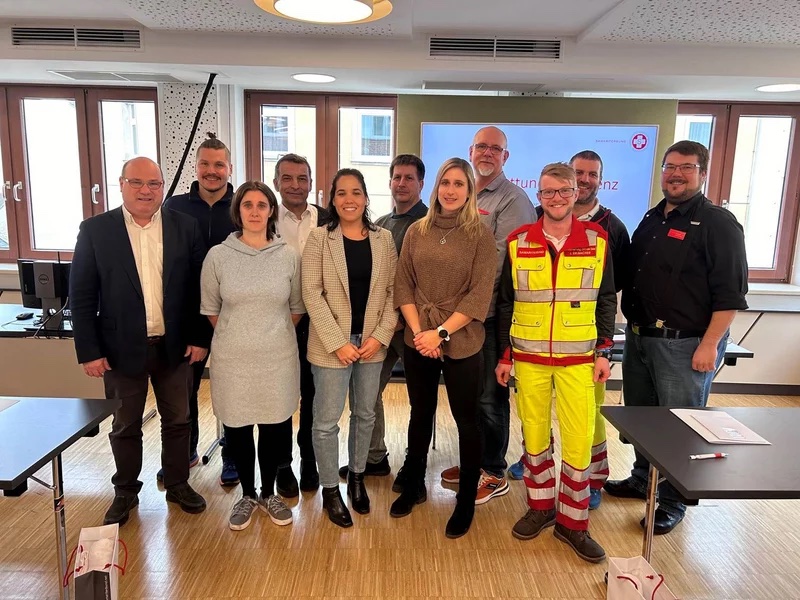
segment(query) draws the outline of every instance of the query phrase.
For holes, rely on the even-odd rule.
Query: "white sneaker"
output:
[[[286,505],[281,497],[277,495],[271,495],[265,498],[263,494],[259,496],[258,504],[261,509],[268,514],[272,522],[277,525],[284,526],[292,523],[293,517],[291,510]]]
[[[255,499],[244,496],[234,504],[229,519],[229,526],[231,530],[238,531],[242,530],[248,527],[251,521],[253,511],[258,505]]]

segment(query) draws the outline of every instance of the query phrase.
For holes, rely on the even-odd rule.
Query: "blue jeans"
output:
[[[706,407],[715,371],[703,373],[692,369],[692,358],[700,343],[700,338],[671,339],[637,336],[628,325],[622,365],[625,405],[634,406],[690,407]],[[666,480],[658,485],[659,507],[667,513],[681,517],[685,512],[687,500]],[[633,486],[645,493],[649,474],[649,462],[636,450],[635,460],[631,474]],[[718,344],[715,370],[723,360],[728,337],[727,333]]]
[[[505,457],[507,452],[509,440],[510,414],[509,389],[498,385],[494,371],[498,361],[498,350],[496,323],[496,317],[490,317],[484,321],[485,339],[482,349],[483,363],[485,367],[483,391],[478,402],[478,414],[479,424],[484,445],[481,466],[486,472],[497,477],[503,477],[507,464]]]
[[[366,363],[357,362],[342,368],[329,368],[311,365],[316,391],[313,409],[312,438],[322,487],[330,488],[339,486],[339,455],[338,422],[344,410],[345,400],[349,392],[350,414],[350,428],[348,441],[349,467],[353,472],[362,473],[365,469],[375,417],[374,407],[378,394],[382,362]],[[361,346],[361,335],[352,335],[350,341],[357,346]]]

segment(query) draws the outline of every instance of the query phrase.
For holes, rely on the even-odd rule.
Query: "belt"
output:
[[[163,334],[160,336],[151,336],[147,338],[147,345],[150,346],[154,346],[159,344],[163,342],[164,338]]]
[[[680,339],[696,337],[701,337],[705,334],[706,330],[681,330],[664,327],[646,326],[640,326],[632,323],[631,329],[634,334],[645,337],[653,337],[671,339]]]

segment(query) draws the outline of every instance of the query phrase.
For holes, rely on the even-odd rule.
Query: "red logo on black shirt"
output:
[[[674,229],[670,229],[667,236],[678,240],[683,240],[686,236],[686,232],[684,231]]]

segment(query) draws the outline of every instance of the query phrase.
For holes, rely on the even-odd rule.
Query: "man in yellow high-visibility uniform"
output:
[[[497,308],[501,355],[496,371],[498,382],[507,386],[513,361],[517,388],[517,404],[526,446],[524,478],[526,484],[529,509],[513,528],[513,534],[520,539],[533,539],[546,527],[555,525],[555,537],[569,545],[584,561],[599,562],[605,558],[605,550],[588,534],[590,462],[595,423],[595,383],[607,381],[610,371],[609,362],[616,310],[616,297],[606,232],[594,223],[578,221],[571,212],[577,197],[576,173],[572,167],[563,162],[545,166],[541,174],[537,196],[543,208],[543,218],[536,223],[521,227],[508,237],[508,258],[501,277]],[[555,466],[550,443],[551,421],[551,390],[556,389],[556,404],[562,443],[562,462],[558,495],[556,499]]]

